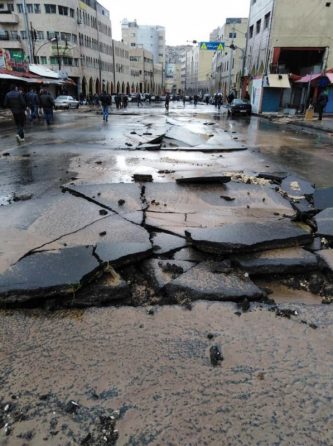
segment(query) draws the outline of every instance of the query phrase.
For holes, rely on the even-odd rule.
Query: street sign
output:
[[[199,42],[199,46],[200,50],[216,51],[220,51],[224,50],[225,46],[225,43],[223,42]]]

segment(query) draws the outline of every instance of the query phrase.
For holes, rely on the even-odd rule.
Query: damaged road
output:
[[[50,193],[44,182],[37,192],[33,181],[29,200],[11,202],[0,208],[0,230],[4,243],[0,258],[0,306],[25,305],[84,306],[113,303],[139,304],[141,299],[137,297],[138,281],[146,291],[144,303],[167,303],[183,301],[177,295],[183,295],[185,301],[201,299],[228,300],[267,300],[267,290],[256,287],[256,276],[294,274],[321,270],[331,284],[330,265],[326,251],[330,244],[330,208],[324,209],[324,198],[330,203],[328,190],[324,195],[310,183],[285,170],[274,169],[245,171],[222,168],[226,158],[240,157],[247,148],[236,133],[221,126],[220,122],[185,116],[164,117],[145,114],[134,119],[130,115],[123,115],[120,127],[112,126],[96,139],[93,146],[98,153],[98,146],[104,146],[103,155],[85,160],[85,151],[96,130],[87,129],[88,138],[82,138],[82,126],[79,134],[75,126],[67,135],[77,136],[76,146],[85,139],[79,156],[72,153],[67,159],[71,163],[66,171],[71,178],[59,186],[54,182]],[[196,151],[213,160],[219,159],[223,165],[197,163],[191,154],[191,169],[175,168],[144,171],[139,157],[131,179],[125,183],[106,179],[103,170],[116,151],[139,151],[143,154],[152,147],[163,162],[166,153]],[[31,144],[13,151],[40,153],[45,142],[35,145],[33,138]],[[159,264],[172,261],[178,274],[166,275],[159,270]],[[66,147],[66,133],[61,132],[63,141],[53,140],[61,158]],[[86,172],[85,165],[94,165],[95,181]],[[190,268],[177,266],[177,262],[193,261]],[[225,271],[217,272],[220,261],[229,264]],[[13,155],[6,153],[5,162]],[[77,172],[73,174],[73,159]],[[320,199],[320,209],[315,208]]]

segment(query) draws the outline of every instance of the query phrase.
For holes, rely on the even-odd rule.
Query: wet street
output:
[[[13,125],[1,123],[0,150],[0,444],[4,446],[98,446],[102,444],[172,446],[333,445],[333,309],[332,206],[329,196],[322,198],[322,188],[332,187],[333,149],[330,136],[313,135],[256,117],[232,119],[212,106],[172,104],[167,115],[161,105],[130,106],[126,111],[113,111],[107,124],[95,109],[55,112],[55,124],[48,130],[42,122],[27,127],[25,143],[17,146]],[[217,363],[211,354],[218,349]]]

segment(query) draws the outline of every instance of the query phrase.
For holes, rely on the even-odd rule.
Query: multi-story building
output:
[[[122,35],[122,40],[124,43],[132,48],[141,47],[151,52],[155,63],[159,63],[165,66],[165,28],[161,26],[154,26],[138,25],[135,20],[131,22],[124,18],[121,25]]]
[[[192,95],[196,94],[203,95],[209,91],[211,74],[211,69],[214,52],[209,50],[201,49],[199,45],[196,45],[186,50],[184,61],[185,69],[184,89],[185,93]]]
[[[192,48],[188,45],[181,45],[177,46],[166,46],[166,55],[165,78],[165,90],[173,94],[179,94],[183,92],[185,88],[185,54],[187,49]]]
[[[136,92],[154,94],[160,94],[161,90],[162,76],[162,64],[154,64],[152,53],[143,48],[135,47],[130,48],[130,59],[131,91]]]
[[[212,63],[212,80],[213,92],[221,92],[225,96],[234,91],[239,97],[241,86],[241,80],[243,76],[243,72],[245,60],[246,42],[246,37],[248,22],[248,18],[227,18],[225,24],[213,32],[210,36],[214,35],[216,41],[224,42],[225,46],[223,50],[215,52]]]
[[[103,89],[110,91],[114,88],[114,78],[113,55],[110,15],[107,9],[94,0],[50,0],[51,3],[40,2],[28,3],[24,0],[9,0],[1,2],[0,15],[0,47],[6,50],[6,68],[20,69],[20,65],[30,63],[30,70],[34,69],[33,64],[41,65],[59,72],[61,78],[71,78],[76,84],[76,94],[82,91],[85,95],[98,93]],[[39,66],[39,73],[43,72]]]
[[[301,88],[290,88],[289,79],[291,73],[297,76],[314,75],[333,67],[333,54],[332,50],[333,36],[331,29],[333,17],[333,2],[321,0],[251,0],[249,19],[245,74],[249,77],[251,97],[255,111],[276,111],[281,107],[292,104],[299,105],[305,98]]]

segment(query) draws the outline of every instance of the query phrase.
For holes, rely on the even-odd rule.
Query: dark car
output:
[[[252,111],[252,107],[250,103],[248,101],[240,99],[234,99],[230,105],[228,107],[228,114],[232,116],[239,115],[251,115]]]

